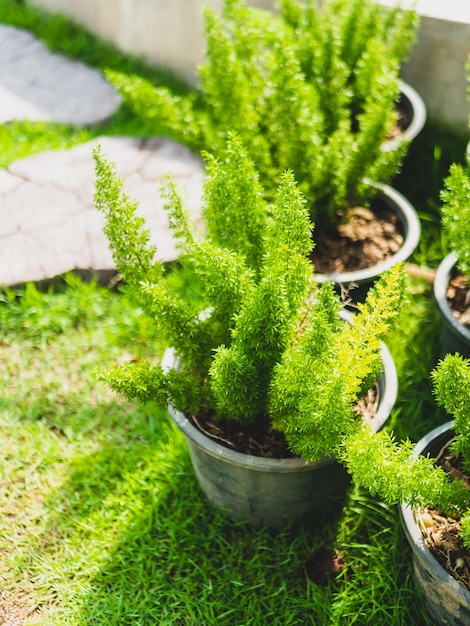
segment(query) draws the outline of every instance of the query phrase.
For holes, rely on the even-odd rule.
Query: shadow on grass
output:
[[[343,551],[348,564],[336,593],[332,596],[332,600],[328,623],[331,626],[396,625],[408,625],[432,626],[433,622],[426,613],[424,601],[417,591],[413,576],[411,550],[407,542],[399,520],[397,507],[387,505],[364,492],[364,490],[353,486],[342,518],[338,535],[338,544]]]
[[[390,509],[366,497],[354,495],[332,515],[293,524],[277,532],[232,521],[205,501],[195,480],[184,440],[166,415],[150,406],[131,409],[126,403],[101,402],[70,418],[71,456],[63,455],[63,482],[46,497],[42,530],[30,538],[25,559],[38,599],[55,597],[53,609],[64,623],[83,626],[132,624],[147,625],[199,625],[268,624],[273,625],[346,624],[352,611],[364,616],[372,608],[383,616],[394,602],[396,612],[402,616],[419,610],[410,578],[411,567],[401,544],[397,543],[397,517]],[[325,586],[314,584],[307,575],[312,556],[320,548],[345,550],[347,566],[337,579],[330,579]],[[39,421],[49,428],[56,422],[46,415]],[[71,417],[78,406],[71,401],[65,412]],[[94,411],[97,416],[87,429],[82,426]],[[360,591],[366,580],[367,597]]]
[[[325,602],[329,592],[318,588],[315,597],[308,597],[304,565],[313,545],[333,540],[334,525],[306,523],[292,526],[278,533],[229,520],[223,512],[213,508],[205,502],[194,480],[189,467],[180,475],[181,483],[170,490],[148,509],[135,518],[94,580],[90,591],[83,600],[81,623],[89,625],[100,623],[119,624],[127,623],[150,624],[271,624],[313,624],[326,614]]]
[[[343,536],[347,565],[344,575],[321,586],[311,583],[306,576],[307,561],[314,548],[334,549],[338,538],[340,517],[293,525],[278,533],[228,520],[223,512],[214,510],[201,497],[188,466],[183,464],[179,486],[169,487],[152,505],[132,517],[115,547],[94,578],[88,593],[83,597],[79,622],[84,625],[105,624],[208,624],[274,624],[354,624],[384,623],[388,615],[397,624],[407,623],[406,616],[419,615],[419,621],[408,622],[426,624],[422,602],[417,598],[411,575],[410,555],[394,511],[365,496],[354,495],[349,503],[347,518],[355,520],[352,528]],[[360,594],[363,583],[373,590],[372,596]],[[375,616],[374,621],[367,621],[370,614]]]
[[[393,605],[394,614],[421,611],[419,602],[409,605],[414,593],[411,571],[398,530],[396,512],[368,497],[354,492],[349,500],[320,519],[303,520],[276,532],[232,520],[204,500],[194,477],[185,444],[171,424],[163,426],[158,443],[133,446],[120,450],[111,447],[73,462],[67,482],[52,495],[46,506],[52,513],[40,543],[39,560],[59,559],[59,568],[65,567],[66,584],[74,586],[76,580],[86,579],[84,586],[75,589],[72,623],[85,626],[134,624],[145,625],[176,625],[291,624],[342,624],[352,610],[364,616],[372,608],[383,617]],[[344,574],[321,585],[313,584],[307,575],[312,556],[320,547],[329,551],[345,547],[347,566]],[[360,589],[365,580],[377,575],[377,561],[381,568],[373,597],[361,595]]]
[[[66,602],[71,624],[162,624],[297,624],[322,623],[328,612],[331,590],[315,586],[306,578],[305,565],[311,553],[321,546],[333,548],[342,507],[323,519],[301,521],[276,532],[230,520],[223,511],[214,508],[205,501],[194,476],[184,440],[168,418],[160,419],[152,434],[142,435],[143,425],[129,429],[127,441],[109,434],[105,445],[90,454],[82,454],[69,463],[65,482],[49,496],[45,506],[47,518],[43,532],[35,540],[34,559],[41,571],[42,585],[57,594],[60,611]],[[100,414],[106,415],[107,406],[98,406]],[[67,591],[60,597],[60,589]]]

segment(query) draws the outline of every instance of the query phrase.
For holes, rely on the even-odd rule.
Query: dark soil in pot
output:
[[[396,121],[389,135],[381,148],[386,151],[394,149],[401,141],[405,140],[412,141],[421,131],[425,124],[427,115],[426,106],[423,100],[416,90],[408,84],[402,81],[400,84],[400,91],[399,98],[395,107]]]
[[[399,99],[395,106],[394,112],[395,122],[389,134],[386,139],[387,142],[392,142],[406,138],[406,131],[410,126],[413,120],[413,110],[409,100],[405,97],[403,93],[400,93]]]
[[[448,303],[451,310],[460,323],[470,328],[470,280],[458,271],[454,271],[451,277],[446,294]]]
[[[465,626],[470,623],[470,591],[464,582],[459,580],[458,576],[464,576],[469,564],[465,557],[462,564],[462,547],[456,537],[459,521],[443,516],[440,512],[427,509],[415,509],[403,503],[399,508],[404,531],[412,550],[414,578],[416,585],[423,595],[427,611],[437,626]],[[436,428],[421,439],[416,445],[413,451],[415,457],[422,455],[438,459],[453,475],[456,470],[460,476],[459,461],[448,454],[448,446],[453,437],[453,422],[449,422]]]
[[[426,545],[436,560],[448,571],[451,576],[470,590],[470,552],[464,547],[460,532],[460,520],[447,516],[437,510],[427,508],[419,511],[415,515],[421,530]],[[451,453],[449,449],[452,439],[442,449],[436,451],[436,463],[448,473],[452,479],[461,479],[470,489],[470,477],[462,468],[461,458]]]
[[[359,270],[382,263],[398,252],[403,243],[404,237],[403,229],[398,220],[397,214],[388,208],[386,204],[379,199],[372,203],[371,208],[355,207],[348,212],[346,219],[344,215],[339,213],[337,217],[337,226],[321,234],[317,241],[311,256],[317,273],[330,274],[334,272],[349,272]]]
[[[371,201],[370,208],[358,207],[351,209],[351,221],[339,214],[337,225],[330,231],[314,232],[315,246],[311,257],[315,267],[315,279],[321,283],[327,280],[333,281],[346,306],[364,301],[369,289],[383,272],[397,263],[407,261],[418,245],[421,232],[420,222],[415,209],[405,197],[391,186],[371,183],[377,190],[376,197]]]
[[[395,122],[387,139],[389,141],[402,138],[406,129],[408,128],[411,122],[412,116],[408,108],[399,101],[396,106],[394,111],[395,117]]]
[[[191,420],[195,427],[207,436],[230,449],[245,454],[266,458],[294,458],[288,447],[283,433],[272,428],[269,420],[259,420],[252,425],[243,425],[231,420],[215,420],[210,414],[202,414],[197,416],[191,416]],[[379,402],[379,389],[377,383],[356,405],[357,412],[366,423],[370,423],[376,414]]]

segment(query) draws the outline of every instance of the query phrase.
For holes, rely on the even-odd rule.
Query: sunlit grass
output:
[[[44,293],[32,285],[5,292],[0,307],[0,321],[4,330],[0,351],[3,380],[0,398],[0,441],[4,454],[0,461],[0,543],[2,588],[8,599],[7,610],[28,616],[29,624],[279,624],[385,624],[426,623],[412,581],[408,550],[401,532],[396,510],[354,490],[343,512],[335,517],[293,526],[277,533],[234,522],[205,502],[193,474],[185,443],[165,413],[152,406],[137,406],[116,396],[94,378],[94,369],[127,358],[145,358],[161,353],[165,346],[154,335],[152,325],[123,290],[112,290],[69,276]],[[325,545],[345,552],[347,566],[339,578],[322,587],[316,586],[306,575],[306,562],[317,548]],[[403,403],[395,411],[404,432],[421,419],[419,404],[413,416]],[[393,345],[396,352],[407,352],[407,337],[400,333]],[[186,277],[181,277],[180,286],[185,293]]]

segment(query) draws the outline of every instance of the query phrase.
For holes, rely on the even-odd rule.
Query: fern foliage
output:
[[[398,149],[385,151],[382,147],[395,122],[395,106],[399,93],[399,71],[415,40],[418,20],[415,11],[398,9],[384,10],[375,0],[280,0],[278,13],[247,6],[246,0],[224,0],[221,13],[207,6],[204,12],[206,60],[199,69],[199,96],[176,96],[137,77],[125,78],[114,73],[108,76],[119,89],[128,105],[154,119],[157,129],[199,151],[206,150],[218,158],[224,152],[228,134],[234,132],[240,137],[257,170],[264,190],[270,200],[275,197],[283,172],[291,169],[306,199],[311,218],[319,231],[335,221],[339,210],[370,200],[377,190],[364,183],[365,179],[385,183],[397,172],[407,148],[405,141]]]
[[[290,170],[281,175],[275,199],[269,203],[262,191],[257,173],[238,135],[231,134],[225,151],[216,158],[207,156],[208,172],[204,190],[203,233],[190,220],[174,183],[165,180],[163,189],[170,226],[180,248],[179,263],[197,276],[207,310],[195,312],[172,285],[171,271],[158,260],[158,251],[152,246],[142,219],[136,215],[137,204],[128,197],[112,166],[98,148],[95,154],[97,179],[96,206],[105,216],[105,229],[117,265],[138,301],[176,352],[179,365],[165,370],[159,363],[130,363],[100,372],[100,377],[116,391],[143,402],[153,400],[163,407],[170,402],[184,413],[210,412],[213,416],[248,423],[270,420],[274,427],[284,432],[292,450],[310,460],[337,453],[343,435],[356,429],[361,421],[353,406],[367,385],[372,385],[381,370],[380,343],[393,324],[404,297],[404,268],[396,265],[382,277],[352,324],[340,318],[340,303],[331,283],[318,287],[310,259],[313,227],[306,202]]]
[[[339,456],[357,483],[367,487],[371,493],[378,496],[390,504],[404,502],[414,507],[430,506],[451,515],[459,516],[470,508],[470,492],[461,480],[451,481],[447,473],[435,464],[432,458],[421,456],[415,458],[412,454],[412,444],[408,442],[399,444],[386,432],[374,433],[366,427],[362,427],[362,432],[359,430],[344,439],[342,452]]]
[[[461,532],[466,546],[470,548],[470,491],[467,484],[459,479],[452,480],[447,472],[435,464],[435,460],[427,456],[412,456],[412,445],[409,441],[398,445],[387,432],[374,433],[365,425],[351,433],[343,439],[338,455],[356,481],[389,503],[404,502],[414,507],[431,507],[456,517],[462,516]],[[465,470],[470,472],[470,361],[457,354],[448,354],[431,373],[434,391],[438,404],[442,406],[455,418],[454,425],[455,438],[451,444],[451,452],[461,456]]]
[[[128,197],[114,170],[98,149],[95,153],[97,178],[96,205],[105,217],[105,228],[117,265],[142,306],[175,349],[179,365],[166,370],[158,363],[129,363],[98,374],[113,389],[141,402],[153,401],[163,406],[170,402],[181,411],[194,414],[207,410],[215,417],[247,423],[270,420],[273,427],[283,432],[292,452],[311,462],[332,455],[343,463],[355,481],[390,503],[404,501],[414,506],[430,506],[461,517],[465,545],[470,546],[470,490],[461,480],[453,480],[428,457],[414,458],[410,442],[398,443],[386,432],[374,433],[353,408],[361,395],[377,379],[381,368],[380,345],[395,323],[406,297],[404,267],[397,264],[382,275],[350,323],[341,319],[341,305],[331,283],[317,284],[309,257],[312,245],[312,225],[306,203],[290,171],[283,172],[274,202],[268,202],[261,189],[258,176],[237,134],[230,137],[226,151],[217,158],[207,157],[209,165],[204,198],[205,236],[193,226],[175,186],[168,180],[164,187],[169,222],[181,248],[180,263],[198,276],[208,310],[196,313],[174,288],[170,272],[160,262],[141,218],[136,215],[137,203]],[[455,441],[451,449],[462,456],[465,469],[470,470],[470,362],[457,355],[447,355],[431,374],[437,400],[455,419]],[[230,232],[229,223],[237,224],[237,233]]]
[[[306,318],[302,320],[302,330],[293,337],[275,370],[271,385],[271,410],[277,427],[284,432],[292,450],[304,458],[317,460],[328,454],[337,454],[345,435],[351,431],[355,432],[358,426],[358,416],[350,409],[361,395],[371,387],[381,372],[380,343],[387,336],[402,305],[405,290],[403,268],[397,264],[374,287],[351,324],[338,323],[338,305],[329,283],[322,286],[318,299],[305,314]],[[300,377],[300,384],[293,385],[296,376]]]
[[[450,414],[454,416],[456,437],[453,446],[453,451],[457,454],[462,454],[466,470],[470,472],[470,362],[457,354],[449,354],[443,359],[432,373],[435,394],[438,402]]]
[[[458,255],[458,267],[466,276],[470,276],[470,157],[465,165],[455,163],[451,165],[449,175],[444,182],[444,187],[440,194],[443,202],[441,209],[442,227],[447,237],[450,249]]]

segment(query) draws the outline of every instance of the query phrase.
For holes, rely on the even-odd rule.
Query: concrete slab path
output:
[[[114,263],[102,229],[103,219],[94,206],[95,177],[92,150],[99,143],[106,157],[117,165],[117,174],[125,180],[128,193],[140,203],[139,212],[145,216],[153,243],[157,245],[159,257],[165,261],[175,260],[177,254],[158,189],[158,180],[170,173],[181,189],[188,210],[197,218],[200,212],[204,172],[202,160],[177,143],[161,138],[148,140],[120,137],[102,137],[67,150],[50,151],[13,162],[7,169],[0,169],[0,285],[14,285],[28,281],[38,281],[52,278],[69,270],[114,271]],[[0,24],[0,124],[16,119],[46,120],[77,125],[92,124],[110,117],[119,105],[120,97],[100,74],[82,64],[51,53],[32,35],[22,30]]]
[[[158,187],[158,180],[170,173],[180,189],[187,208],[196,221],[200,214],[204,169],[202,160],[177,143],[161,138],[147,140],[113,137],[101,137],[68,150],[50,151],[14,162],[5,170],[0,170],[0,285],[13,285],[27,281],[36,281],[53,277],[70,270],[113,270],[114,263],[102,229],[103,219],[94,206],[95,176],[92,149],[99,144],[106,158],[115,163],[118,175],[124,178],[129,195],[139,201],[139,213],[144,216],[160,258],[165,261],[175,260],[177,254]]]
[[[8,26],[0,25],[0,122],[22,119],[38,121],[50,121],[81,125],[95,124],[108,118],[113,114],[120,104],[120,97],[100,73],[78,62],[48,51],[40,41],[26,31]]]

